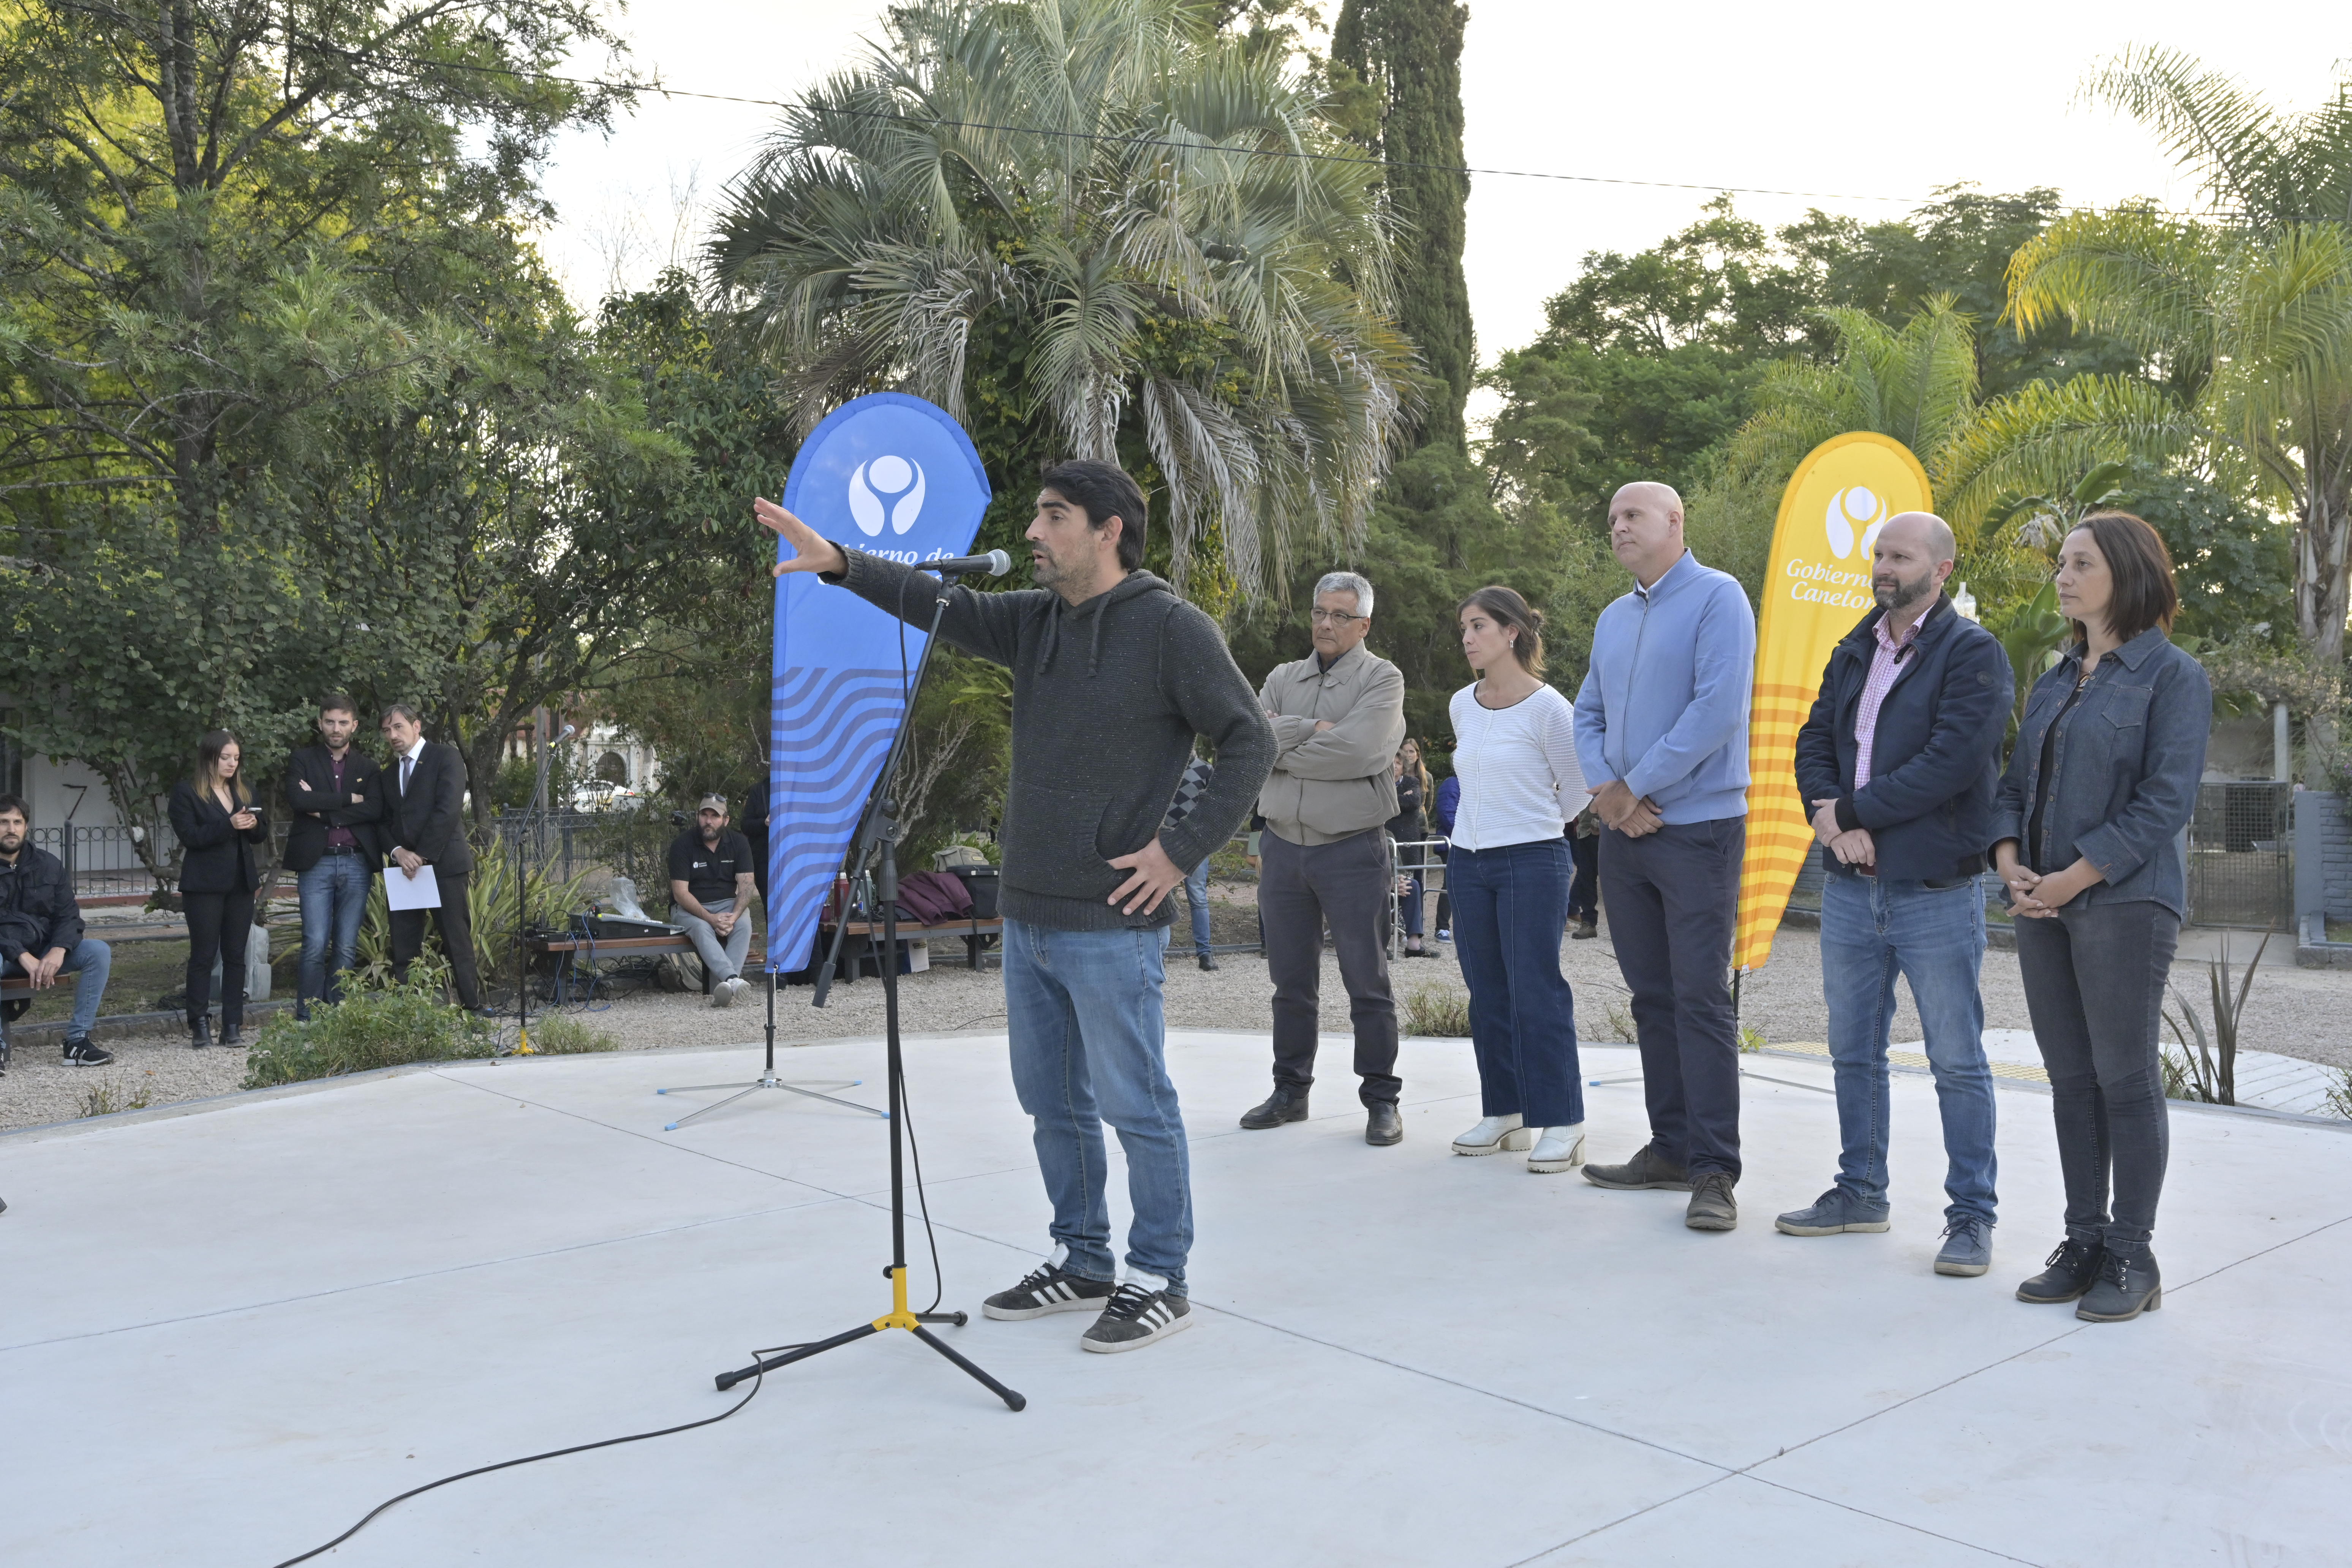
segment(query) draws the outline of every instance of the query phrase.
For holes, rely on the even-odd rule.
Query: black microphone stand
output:
[[[827,1339],[808,1343],[716,1377],[716,1386],[723,1392],[748,1379],[891,1329],[906,1330],[1002,1398],[1012,1411],[1023,1411],[1027,1401],[928,1331],[926,1323],[966,1324],[965,1312],[913,1312],[908,1305],[905,1194],[902,1160],[903,1068],[898,1002],[896,900],[898,890],[896,777],[907,746],[916,700],[949,599],[950,585],[942,579],[937,594],[929,634],[919,655],[905,699],[905,713],[866,806],[851,854],[852,885],[878,857],[877,894],[884,936],[881,967],[885,996],[893,1260],[886,1273],[892,1282],[892,1310],[882,1317]],[[818,975],[813,1005],[823,1006],[827,999],[849,921],[844,908],[829,953]]]
[[[540,804],[556,740],[542,743],[532,789],[515,835],[515,870],[517,884],[517,947],[519,1030],[515,1055],[539,1054],[529,1039],[530,951],[528,942],[527,881],[529,862],[525,854],[525,839],[544,831]],[[543,858],[543,845],[532,842],[533,858]]]

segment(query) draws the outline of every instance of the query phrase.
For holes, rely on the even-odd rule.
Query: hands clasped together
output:
[[[1591,805],[1603,825],[1630,837],[1639,837],[1654,832],[1663,826],[1663,816],[1655,802],[1646,796],[1634,796],[1622,780],[1612,780],[1592,795]]]

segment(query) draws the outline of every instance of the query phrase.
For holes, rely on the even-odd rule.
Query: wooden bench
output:
[[[695,949],[688,937],[680,935],[647,937],[585,938],[573,936],[533,937],[529,943],[534,952],[572,955],[591,952],[594,958],[660,953],[691,953]],[[954,938],[966,942],[969,968],[980,969],[982,950],[988,936],[1002,936],[1003,920],[969,918],[939,925],[899,924],[897,931],[901,942]],[[756,936],[744,963],[748,973],[765,970],[764,939]],[[855,920],[846,925],[851,936],[880,937],[882,923]],[[821,928],[817,952],[824,952],[832,927]],[[707,970],[703,981],[704,994],[711,989]]]

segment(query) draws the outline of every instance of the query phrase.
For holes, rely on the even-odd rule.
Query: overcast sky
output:
[[[1968,180],[1990,192],[2053,184],[2070,201],[2093,205],[2143,194],[2183,205],[2194,195],[2138,127],[2074,103],[2076,84],[2093,61],[2137,41],[2184,48],[2297,108],[2318,102],[2352,41],[2341,0],[2265,0],[2251,11],[2206,0],[2142,0],[2132,7],[2049,0],[2024,12],[1840,3],[1579,5],[1550,0],[1474,0],[1463,65],[1469,163],[1480,167],[1691,184],[1690,190],[1481,175],[1473,179],[1465,262],[1482,360],[1538,331],[1544,300],[1570,279],[1590,250],[1643,248],[1687,222],[1717,189],[1748,186],[1841,194],[1836,197],[1738,196],[1742,213],[1773,224],[1816,206],[1864,217],[1899,215],[1937,185]],[[561,216],[542,245],[570,291],[588,304],[614,280],[636,284],[692,246],[700,213],[757,147],[774,110],[647,95],[611,137],[572,136],[560,144],[547,186]],[[882,9],[863,0],[667,0],[621,16],[637,68],[673,88],[751,98],[785,98],[856,57]]]

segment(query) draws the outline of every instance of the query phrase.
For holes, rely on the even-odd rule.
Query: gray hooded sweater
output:
[[[1013,674],[1013,763],[1002,831],[1002,910],[1009,919],[1066,931],[1166,926],[1174,900],[1129,917],[1109,898],[1129,875],[1107,862],[1146,847],[1157,834],[1170,860],[1188,873],[1229,839],[1249,812],[1271,769],[1276,748],[1271,726],[1213,620],[1150,573],[1136,571],[1102,595],[1076,606],[1043,588],[986,594],[952,586],[940,630],[950,646],[1010,668]],[[848,570],[839,581],[869,602],[920,628],[929,626],[939,581],[910,567],[844,546]],[[1162,831],[1160,824],[1192,754],[1195,736],[1206,736],[1215,749],[1215,776],[1182,821]]]

